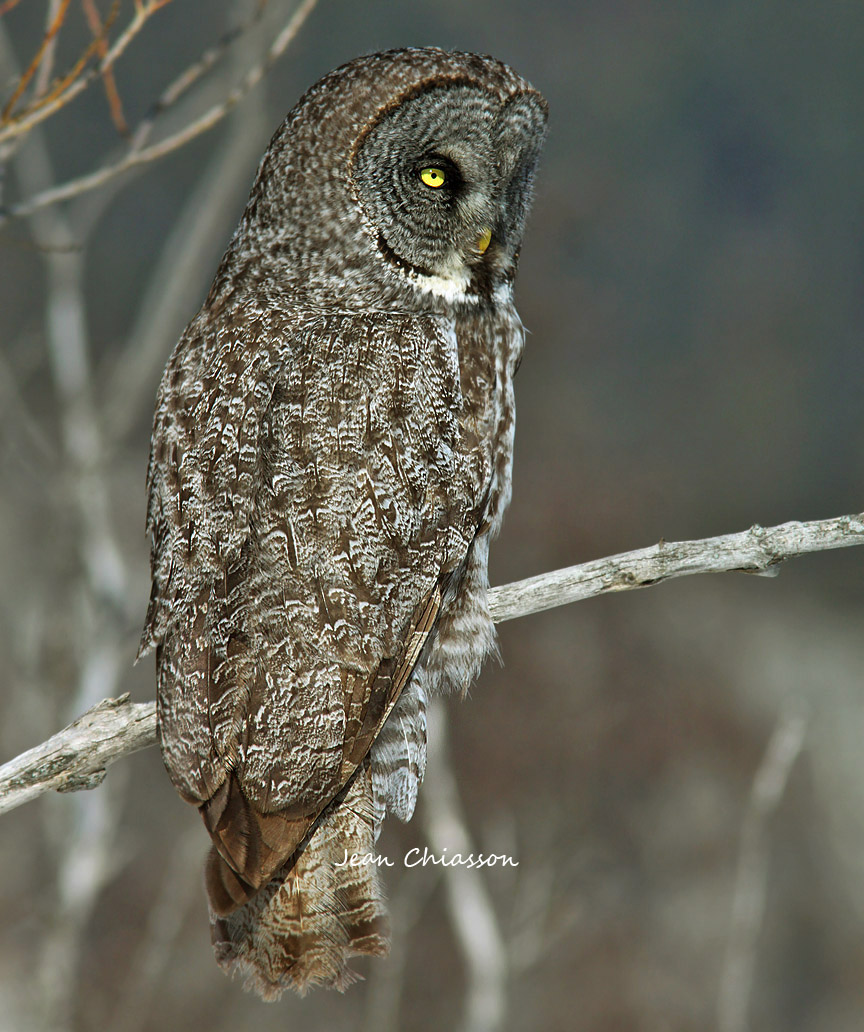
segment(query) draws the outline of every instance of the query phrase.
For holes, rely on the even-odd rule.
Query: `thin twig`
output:
[[[743,823],[732,911],[732,920],[718,1004],[718,1032],[746,1032],[750,998],[755,970],[758,934],[761,928],[765,909],[768,866],[767,824],[782,800],[790,774],[803,746],[806,724],[803,716],[787,713],[781,716],[769,742],[752,785],[747,811]]]
[[[10,98],[0,114],[0,124],[7,122],[16,104],[25,91],[31,79],[38,69],[46,54],[53,45],[55,39],[64,21],[71,0],[60,0],[59,8],[53,18],[44,35],[41,43],[31,63],[20,77],[17,85]]]
[[[207,263],[223,244],[225,230],[221,216],[247,185],[248,175],[269,135],[263,94],[259,91],[250,96],[228,121],[220,146],[215,149],[208,167],[202,171],[177,218],[156,263],[138,295],[135,317],[125,335],[126,342],[104,375],[103,415],[107,438],[120,446],[130,428],[146,418],[166,356],[190,317],[189,300],[206,288]],[[255,56],[249,52],[260,43],[246,35],[232,53],[231,64],[244,69]]]
[[[268,0],[260,0],[251,16],[226,33],[215,45],[204,52],[199,59],[184,69],[176,79],[166,87],[147,113],[138,124],[130,139],[130,150],[135,151],[142,149],[149,138],[158,118],[175,104],[192,86],[215,66],[230,50],[236,42],[244,37],[252,27],[262,19]]]
[[[772,528],[753,528],[742,533],[688,542],[672,542],[564,569],[490,590],[490,607],[496,623],[608,592],[649,586],[674,576],[707,572],[762,571],[798,554],[864,544],[864,516],[858,515],[805,523],[792,522]],[[97,766],[79,737],[71,746],[65,746],[66,731],[62,731],[42,745],[0,767],[0,813],[65,784],[70,791],[76,782],[120,757],[156,741],[154,703],[148,703],[149,719],[140,707],[133,712],[118,705],[111,733],[104,742]],[[29,756],[44,749],[64,760],[58,768],[52,769],[50,781],[35,776]],[[21,784],[22,762],[27,773],[25,786]],[[76,724],[96,712],[90,710]],[[669,556],[679,557],[671,564]]]
[[[34,86],[34,96],[40,98],[46,94],[50,85],[53,72],[59,34],[55,33],[46,49],[39,67]],[[46,22],[45,29],[46,35],[55,20],[64,0],[49,0],[48,8],[46,12]]]
[[[115,80],[113,68],[107,68],[102,75],[103,84],[113,123],[118,132],[124,136],[128,134],[128,126],[125,120],[121,101]],[[105,28],[94,0],[82,0],[82,6],[92,34],[97,45],[97,51],[102,60],[107,55],[108,47]],[[115,0],[111,13],[109,17],[112,21],[119,6],[119,0]]]
[[[74,99],[96,79],[112,68],[152,15],[170,0],[153,0],[149,3],[138,5],[133,19],[96,65],[85,74],[81,74],[84,65],[96,49],[95,40],[86,51],[83,59],[78,59],[72,73],[66,75],[60,86],[44,97],[37,100],[23,112],[14,118],[6,120],[20,94],[19,88],[4,110],[4,124],[0,132],[0,141],[28,132]],[[107,32],[111,18],[110,14],[102,30]]]
[[[78,82],[84,69],[94,56],[100,51],[115,18],[119,11],[119,0],[116,0],[103,26],[100,36],[90,42],[69,71],[60,79],[43,95],[38,95],[23,115],[6,123],[8,127],[18,124],[20,118],[26,118],[28,112],[37,112],[44,108],[53,110],[55,105],[63,106],[71,100],[72,88]],[[12,132],[12,138],[20,134]],[[37,119],[34,125],[39,123],[42,119]]]
[[[158,159],[178,149],[219,123],[256,85],[289,45],[316,4],[318,0],[304,0],[268,49],[262,61],[249,70],[238,85],[228,93],[224,99],[183,128],[148,147],[136,149],[131,148],[115,162],[86,175],[37,193],[27,200],[10,207],[0,218],[0,225],[6,218],[28,215],[44,207],[77,196],[102,185],[113,178],[131,169]],[[0,142],[10,133],[0,130]],[[100,75],[105,62],[101,62],[98,69]]]

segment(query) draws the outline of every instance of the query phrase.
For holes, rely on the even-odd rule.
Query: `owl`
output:
[[[387,916],[375,865],[345,866],[345,855],[371,853],[385,813],[409,820],[425,769],[427,701],[431,694],[466,689],[496,640],[487,602],[489,546],[510,498],[514,416],[513,382],[525,336],[513,303],[512,286],[548,111],[543,97],[506,65],[491,58],[430,48],[397,50],[359,58],[329,74],[303,96],[268,144],[246,208],[203,305],[172,352],[159,389],[147,476],[152,589],[140,654],[156,649],[158,725],[163,761],[180,796],[198,808],[212,842],[205,875],[216,960],[266,999],[320,985],[343,989],[355,979],[349,959],[388,950]]]

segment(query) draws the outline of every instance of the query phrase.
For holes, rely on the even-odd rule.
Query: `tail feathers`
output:
[[[371,854],[373,847],[371,779],[367,762],[321,816],[308,839],[275,877],[242,907],[221,917],[211,905],[211,930],[217,961],[228,972],[243,975],[247,987],[267,1000],[276,1000],[287,987],[303,994],[311,987],[324,986],[344,990],[361,976],[347,967],[349,958],[360,955],[384,956],[390,949],[386,911],[375,865],[347,866],[345,856]]]
[[[210,799],[199,808],[214,844],[207,862],[206,883],[211,908],[218,916],[224,916],[246,903],[283,867],[286,858],[292,857],[303,841],[314,821],[314,817],[288,818],[279,813],[269,814],[262,813],[249,803],[232,771]]]

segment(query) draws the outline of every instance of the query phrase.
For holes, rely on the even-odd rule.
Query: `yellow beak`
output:
[[[492,236],[492,232],[490,228],[484,227],[477,239],[475,246],[478,253],[482,255],[488,249]]]

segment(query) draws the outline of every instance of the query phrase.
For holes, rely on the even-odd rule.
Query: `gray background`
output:
[[[551,127],[517,285],[518,310],[531,333],[519,378],[514,500],[491,563],[494,584],[647,544],[860,511],[864,483],[862,402],[864,9],[854,3],[423,2],[398,4],[322,0],[291,48],[230,119],[169,157],[60,210],[76,246],[91,368],[85,399],[105,446],[92,462],[70,459],[63,431],[75,406],[50,355],[51,268],[63,268],[55,216],[8,221],[0,230],[0,743],[3,759],[43,739],[101,695],[107,658],[117,690],[153,698],[152,661],[131,668],[148,592],[143,489],[153,395],[171,346],[202,300],[270,135],[303,90],[330,69],[362,52],[422,43],[491,53],[511,63],[549,98]],[[509,959],[504,1029],[697,1030],[717,1028],[743,828],[754,775],[782,715],[806,718],[804,746],[777,810],[758,829],[765,847],[764,914],[746,970],[753,978],[746,1023],[727,1010],[723,1030],[860,1030],[864,1011],[864,812],[861,555],[855,549],[799,559],[774,580],[726,574],[616,595],[502,625],[503,668],[491,662],[466,701],[449,701],[451,765],[474,843],[518,858],[517,872],[470,872],[487,887]],[[356,964],[368,979],[347,992],[263,1005],[223,977],[212,960],[199,869],[207,838],[194,813],[174,796],[154,749],[117,764],[97,793],[42,800],[0,820],[0,1029],[456,1029],[471,985],[439,873],[397,868],[384,874],[394,903],[395,960]],[[177,0],[154,16],[117,66],[118,88],[133,126],[165,85],[239,20],[236,2]],[[98,82],[40,131],[58,183],[98,167],[122,148]],[[159,125],[154,140],[221,98],[291,9],[272,0],[264,22]],[[88,575],[77,489],[105,491],[104,521],[124,568],[118,605]],[[30,0],[0,21],[21,65],[38,45],[45,6]],[[5,174],[5,204],[28,197],[40,184],[35,136]],[[387,827],[380,846],[393,858],[426,841],[422,813],[409,827]],[[57,68],[68,68],[88,38],[76,8],[62,34]],[[0,83],[7,97],[17,79],[7,52]]]

